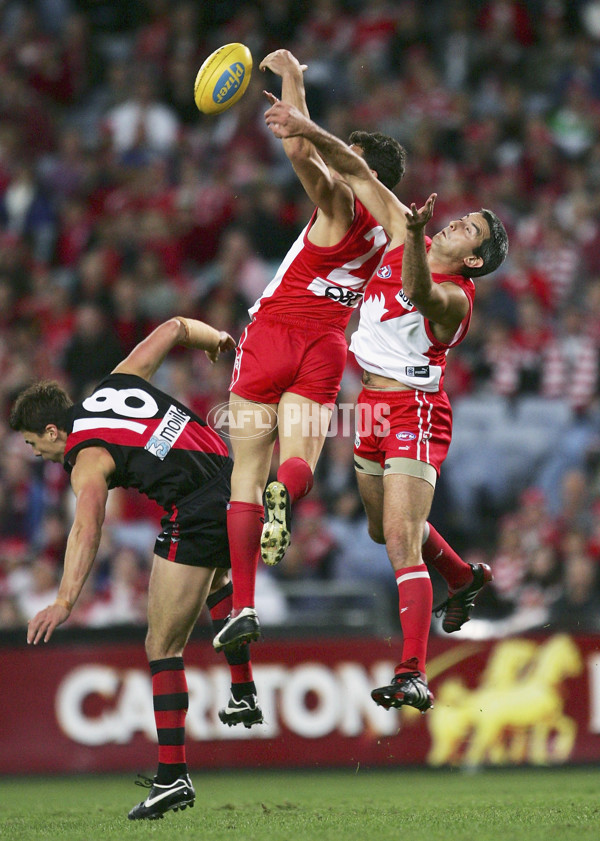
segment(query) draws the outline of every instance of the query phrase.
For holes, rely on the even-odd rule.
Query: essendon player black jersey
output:
[[[115,373],[104,378],[90,396],[72,407],[72,423],[68,429],[64,465],[70,473],[75,455],[84,447],[101,446],[110,453],[116,463],[116,471],[110,479],[110,487],[134,487],[168,510],[178,501],[195,491],[225,468],[230,469],[232,464],[224,441],[199,417],[187,407],[137,375]]]

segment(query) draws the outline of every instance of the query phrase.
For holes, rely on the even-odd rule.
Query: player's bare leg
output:
[[[291,531],[291,505],[308,493],[312,487],[313,473],[324,444],[332,413],[332,406],[320,404],[303,396],[287,391],[282,396],[278,407],[280,456],[280,465],[276,479],[267,486],[265,493],[266,519],[261,538],[261,557],[267,565],[276,565],[281,561],[290,543]]]
[[[483,563],[471,564],[463,561],[437,532],[428,522],[423,536],[422,555],[427,564],[433,566],[449,584],[449,597],[433,610],[437,616],[443,615],[443,630],[449,633],[459,630],[469,619],[477,596],[483,587],[492,580],[492,572],[490,567]],[[369,535],[376,543],[385,544],[383,525],[383,475],[373,475],[357,471],[357,479],[367,518]],[[363,459],[363,464],[369,469],[367,460]],[[453,580],[458,582],[452,586]]]
[[[278,405],[260,403],[247,400],[232,392],[230,396],[229,405],[230,422],[229,433],[234,462],[231,483],[231,499],[262,505],[264,489],[268,480],[274,444],[277,439],[278,413]]]
[[[422,534],[430,509],[434,491],[433,485],[423,479],[399,473],[388,473],[379,484],[377,476],[358,475],[360,493],[369,516],[370,532],[375,539],[381,537],[381,525],[389,559],[393,567],[398,587],[400,620],[404,639],[402,655],[390,685],[373,689],[372,696],[375,702],[387,709],[408,705],[424,711],[432,705],[433,697],[428,688],[425,673],[425,664],[431,612],[432,590],[428,572],[421,556]]]
[[[268,479],[274,444],[277,437],[277,406],[249,401],[232,392],[229,400],[230,418],[230,433],[234,463],[231,482],[232,489],[227,518],[233,585],[233,597],[231,618],[214,638],[213,645],[216,650],[236,648],[243,643],[258,639],[260,635],[260,627],[255,608],[255,583],[264,517],[263,492]]]
[[[194,805],[195,791],[188,773],[185,755],[185,720],[188,704],[188,697],[183,658],[183,650],[208,594],[214,574],[214,569],[176,564],[154,555],[149,587],[148,614],[148,631],[146,639],[146,651],[152,676],[154,706],[159,747],[158,771],[154,779],[143,778],[139,784],[150,788],[147,798],[129,811],[129,820],[154,820],[162,817],[168,811],[177,811]]]
[[[367,525],[369,535],[373,541],[379,544],[385,544],[385,539],[383,525],[383,503],[384,495],[383,472],[378,475],[361,473],[357,470],[356,475],[359,492],[367,518]]]
[[[172,657],[181,657],[186,643],[209,593],[215,571],[211,568],[199,567],[173,563],[155,555],[153,561],[148,594],[148,631],[146,639],[146,652],[149,661]]]

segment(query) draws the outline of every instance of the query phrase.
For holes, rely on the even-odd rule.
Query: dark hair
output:
[[[370,168],[376,172],[378,179],[391,191],[398,183],[404,175],[406,154],[404,147],[395,139],[379,132],[354,131],[349,135],[349,145],[356,145],[361,147],[364,158]]]
[[[474,250],[474,255],[483,258],[483,263],[480,267],[474,268],[465,267],[462,274],[469,277],[478,277],[486,275],[496,270],[504,261],[508,252],[508,235],[502,222],[495,213],[487,209],[480,209],[480,213],[487,220],[490,231],[490,236],[484,240],[480,246]]]
[[[69,408],[73,405],[71,399],[57,381],[40,381],[32,385],[19,394],[10,412],[9,425],[14,431],[27,431],[42,435],[48,424],[54,424],[63,431],[67,429]]]

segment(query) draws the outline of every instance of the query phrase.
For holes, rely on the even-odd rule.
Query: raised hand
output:
[[[405,213],[406,223],[407,230],[416,231],[423,229],[432,217],[435,201],[438,195],[433,193],[428,198],[424,206],[418,209],[415,203],[411,203],[409,211]]]
[[[268,54],[260,63],[259,68],[263,72],[267,69],[280,76],[287,72],[295,70],[303,72],[307,69],[307,65],[301,65],[293,54],[289,51],[285,49],[278,49]]]

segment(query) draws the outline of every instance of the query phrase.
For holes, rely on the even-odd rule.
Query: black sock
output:
[[[159,762],[156,777],[156,782],[161,785],[168,785],[172,783],[177,779],[187,774],[187,764],[183,763],[179,763],[167,764]]]
[[[256,687],[254,681],[239,683],[231,683],[231,691],[234,698],[237,702],[247,695],[256,695]]]

